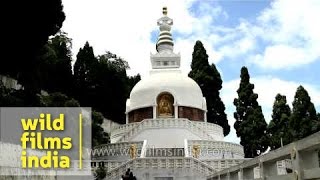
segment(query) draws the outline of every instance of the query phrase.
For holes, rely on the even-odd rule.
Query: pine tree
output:
[[[94,54],[93,49],[89,44],[87,41],[82,49],[81,47],[78,53],[76,61],[74,67],[74,76],[77,92],[76,96],[79,101],[80,99],[81,105],[86,106],[92,106],[90,103],[91,99],[88,95],[92,90],[92,80],[90,79],[92,75],[94,68],[94,67],[98,62]]]
[[[290,119],[290,126],[292,130],[292,140],[295,141],[301,139],[318,131],[319,131],[318,127],[316,110],[315,109],[314,104],[312,103],[307,91],[305,90],[303,86],[299,86],[295,94],[293,104],[292,115]]]
[[[288,129],[289,123],[289,119],[291,115],[291,110],[288,104],[287,103],[286,96],[279,94],[277,94],[275,98],[274,104],[273,107],[272,119],[269,124],[268,127],[267,131],[269,136],[269,141],[271,150],[281,147],[281,141],[282,141],[284,145],[289,143],[290,141],[288,134],[290,130]]]
[[[58,32],[60,33],[50,39],[46,45],[43,50],[43,54],[41,57],[41,62],[40,64],[41,68],[40,72],[41,78],[41,88],[49,92],[61,92],[68,95],[72,95],[73,83],[72,71],[71,60],[72,62],[71,55],[71,39],[67,37],[67,34],[63,32]]]
[[[266,134],[267,123],[266,123],[263,115],[262,110],[257,101],[258,95],[253,92],[254,86],[255,85],[250,83],[250,76],[246,67],[242,67],[240,77],[241,77],[239,90],[238,88],[237,92],[239,97],[234,99],[234,104],[236,107],[236,112],[234,113],[234,117],[236,121],[234,125],[237,135],[241,139],[240,143],[244,148],[245,158],[252,158],[261,154],[267,149],[268,145]]]
[[[108,53],[98,56],[98,62],[93,69],[91,77],[94,89],[93,93],[89,95],[92,100],[90,104],[103,114],[106,118],[110,119],[119,123],[125,123],[125,111],[127,95],[128,87],[127,77],[126,70],[128,67],[128,63],[124,60],[109,52]]]
[[[225,136],[229,134],[230,130],[230,127],[228,123],[227,116],[225,112],[225,106],[220,97],[220,91],[222,87],[222,80],[219,72],[214,64],[209,65],[208,56],[204,47],[201,41],[197,41],[194,47],[194,50],[192,56],[191,71],[189,72],[189,76],[198,83],[206,100],[207,106],[207,120],[208,122],[217,124],[222,126]]]

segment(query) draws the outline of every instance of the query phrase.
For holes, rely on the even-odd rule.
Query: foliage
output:
[[[128,94],[127,92],[127,97],[129,97],[129,94],[133,88],[141,79],[141,78],[140,74],[138,74],[134,76],[129,76],[127,79],[128,88],[127,90]]]
[[[24,101],[19,96],[15,95],[18,94],[19,91],[17,91],[13,89],[9,89],[4,86],[1,80],[0,81],[0,107],[13,107],[24,106]]]
[[[41,59],[40,63],[41,85],[42,89],[46,90],[49,92],[61,92],[70,96],[73,88],[73,79],[71,61],[72,61],[71,56],[71,39],[67,37],[67,34],[63,32],[59,32],[58,34],[49,40],[42,50],[42,54],[40,58]]]
[[[193,50],[192,58],[191,71],[189,72],[189,76],[198,83],[202,91],[205,98],[206,98],[207,108],[208,112],[207,113],[207,121],[222,126],[225,136],[229,134],[230,130],[230,127],[228,123],[227,116],[225,112],[225,106],[220,97],[220,91],[222,87],[222,80],[219,72],[214,64],[209,65],[208,56],[204,47],[201,41],[197,41],[194,47],[194,52]]]
[[[5,38],[4,44],[6,44],[5,49],[2,50],[4,58],[0,67],[0,74],[9,75],[14,78],[18,79],[19,83],[23,85],[25,89],[29,93],[28,98],[34,99],[35,92],[39,92],[39,58],[38,58],[40,50],[46,43],[50,35],[55,35],[62,26],[65,17],[61,0],[50,0],[46,1],[8,1],[5,7],[10,17],[5,20],[3,25],[6,36],[11,38]],[[17,52],[22,56],[16,56]]]
[[[93,71],[95,67],[94,67],[98,62],[95,56],[94,55],[93,49],[89,44],[87,41],[82,49],[81,47],[78,53],[76,61],[74,65],[74,75],[76,91],[76,96],[83,106],[90,106],[90,101],[91,97],[88,97],[88,93],[93,93],[89,91],[93,90],[92,89],[92,79],[91,81],[92,75],[92,71]]]
[[[236,121],[234,125],[237,135],[241,139],[240,144],[243,145],[246,158],[251,158],[259,155],[267,149],[268,145],[266,134],[267,123],[266,123],[263,115],[262,110],[257,101],[258,95],[253,92],[254,85],[250,83],[250,76],[246,67],[242,67],[241,72],[240,79],[241,77],[239,89],[237,91],[239,97],[234,99],[234,104],[236,107],[236,112],[234,113],[234,117]]]
[[[284,145],[290,143],[290,139],[289,135],[290,133],[290,129],[288,129],[289,125],[289,119],[291,115],[291,110],[288,104],[287,103],[286,96],[279,94],[277,94],[275,98],[275,99],[273,107],[272,119],[268,125],[267,131],[269,139],[270,147],[272,150],[281,147],[281,141],[282,139]]]
[[[98,167],[100,168],[97,168],[94,174],[95,178],[95,180],[103,180],[106,176],[107,175],[106,172],[106,168],[101,166]]]
[[[57,92],[47,95],[42,95],[40,98],[40,103],[41,107],[80,107],[80,106],[79,102],[72,98],[70,98],[64,94],[60,93],[61,92]]]
[[[129,67],[128,63],[124,60],[116,55],[108,51],[104,54],[94,57],[93,49],[87,41],[84,47],[79,50],[74,68],[74,75],[76,82],[76,87],[77,97],[83,106],[90,106],[103,114],[103,116],[116,122],[121,123],[125,123],[125,114],[126,100],[129,96],[129,94],[134,85],[140,80],[140,75],[129,77],[127,76],[126,71]]]
[[[319,125],[319,121],[316,119],[318,119],[314,105],[311,101],[310,97],[308,94],[307,90],[305,90],[303,86],[299,86],[295,94],[293,103],[292,104],[293,108],[292,111],[292,115],[290,119],[290,128],[292,131],[292,139],[293,141],[301,139],[316,132],[320,130]]]
[[[93,111],[92,114],[92,147],[94,147],[98,145],[105,144],[109,143],[109,136],[104,130],[101,126],[103,122],[104,117],[103,117],[102,113],[95,111]]]

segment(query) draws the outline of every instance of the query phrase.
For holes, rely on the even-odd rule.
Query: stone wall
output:
[[[190,120],[197,121],[204,121],[204,114],[203,110],[198,109],[196,108],[181,106],[179,106],[178,111],[178,117],[181,118],[186,118]]]

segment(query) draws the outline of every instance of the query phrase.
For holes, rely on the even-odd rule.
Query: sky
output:
[[[181,69],[186,75],[190,70],[193,48],[197,40],[202,41],[209,57],[209,62],[216,65],[222,77],[223,85],[220,95],[225,105],[229,124],[232,128],[230,133],[224,140],[231,142],[239,143],[240,139],[236,135],[233,125],[235,121],[233,115],[235,108],[233,103],[240,80],[240,70],[242,66],[248,67],[252,82],[255,86],[254,92],[258,94],[258,101],[262,108],[267,124],[270,120],[274,100],[277,93],[285,95],[291,108],[295,92],[299,85],[303,85],[308,92],[318,112],[320,112],[320,24],[317,20],[320,16],[320,0],[280,0],[276,1],[262,0],[139,0],[132,1],[125,0],[62,0],[66,19],[63,24],[62,30],[66,32],[73,42],[72,49],[74,60],[79,48],[84,46],[86,40],[93,47],[95,55],[100,55],[107,51],[114,53],[126,60],[130,66],[129,75],[141,74],[143,78],[147,77],[151,67],[150,58],[150,53],[156,53],[155,46],[159,31],[156,21],[162,16],[162,7],[166,6],[168,10],[168,16],[174,20],[172,30],[174,42],[174,51],[181,54]]]

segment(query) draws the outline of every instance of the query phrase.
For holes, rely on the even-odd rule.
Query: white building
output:
[[[224,137],[222,127],[216,124],[207,123],[206,116],[206,100],[203,96],[201,89],[196,82],[180,71],[180,65],[181,55],[173,52],[174,44],[170,30],[173,24],[173,20],[167,16],[167,9],[163,7],[163,16],[157,22],[160,28],[160,34],[156,45],[157,53],[151,55],[151,61],[152,67],[149,77],[143,79],[134,87],[126,104],[126,124],[115,128],[111,132],[111,144],[96,147],[96,150],[103,150],[101,155],[94,156],[93,166],[104,165],[107,170],[107,179],[119,179],[129,167],[138,180],[176,180],[189,179],[187,180],[205,179],[210,174],[216,171],[221,170],[240,163],[244,161],[244,154],[242,145],[222,141]]]

